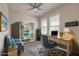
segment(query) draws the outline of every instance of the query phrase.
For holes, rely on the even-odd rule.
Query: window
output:
[[[44,35],[48,34],[47,33],[47,19],[42,19],[41,22],[41,33]]]
[[[47,35],[47,34],[50,35],[51,35],[51,31],[58,31],[58,36],[59,34],[60,21],[59,23],[60,19],[60,16],[58,15],[54,16],[49,18],[41,19],[41,31],[42,35]],[[48,34],[48,33],[49,33],[50,34]]]
[[[59,15],[58,15],[51,17],[49,20],[49,35],[51,35],[51,31],[59,31],[59,24],[60,26],[59,22],[60,24],[59,19]]]

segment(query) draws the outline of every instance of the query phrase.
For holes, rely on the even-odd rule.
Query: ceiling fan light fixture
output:
[[[37,12],[41,10],[43,10],[39,7],[43,4],[41,3],[28,3],[29,6],[31,6],[31,8],[26,10],[34,10],[32,11]]]
[[[39,10],[36,8],[32,9],[36,12]]]

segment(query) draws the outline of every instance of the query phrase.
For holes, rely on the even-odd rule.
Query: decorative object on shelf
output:
[[[0,13],[0,32],[3,32],[7,30],[7,19],[1,11]]]
[[[70,22],[66,22],[65,25],[67,27],[78,26],[78,21],[74,21]]]

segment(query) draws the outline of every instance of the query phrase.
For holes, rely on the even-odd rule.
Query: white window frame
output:
[[[53,31],[58,31],[58,35],[59,37],[60,27],[60,15],[58,14],[49,18],[49,35],[51,36],[51,32],[50,28],[53,27],[54,28],[58,27],[59,29]],[[55,25],[52,26],[50,23],[53,21],[54,23],[55,19],[56,18],[58,20],[59,24]],[[57,18],[55,17],[59,17]],[[54,16],[54,19],[53,18]],[[52,19],[53,19],[53,20],[52,20]]]

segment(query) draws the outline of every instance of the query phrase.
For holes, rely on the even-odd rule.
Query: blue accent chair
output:
[[[4,49],[6,50],[3,51],[7,50],[6,51],[10,48],[16,48],[17,49],[17,55],[20,55],[19,53],[21,52],[19,51],[24,51],[24,43],[21,41],[22,40],[16,37],[13,37],[9,35],[6,35],[4,41],[5,41],[4,45]],[[18,47],[16,47],[16,46],[17,46]],[[4,52],[4,53],[5,53],[6,52]],[[7,53],[8,53],[8,52],[7,51]]]
[[[53,41],[49,40],[48,41],[48,36],[43,35],[42,38],[43,42],[43,46],[46,48],[50,48],[49,49],[54,47],[57,46],[57,43]]]

